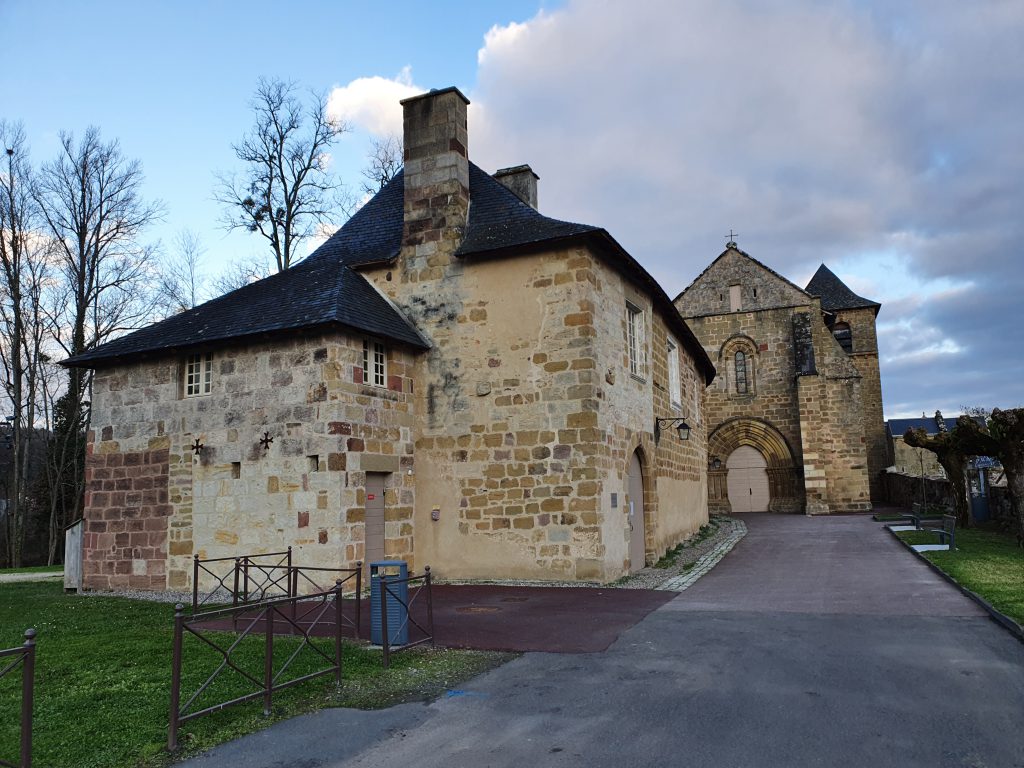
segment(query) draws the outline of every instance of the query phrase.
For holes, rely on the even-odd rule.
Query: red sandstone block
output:
[[[166,521],[160,518],[150,517],[144,520],[145,526],[145,530],[153,532],[156,531],[166,530]]]
[[[124,463],[124,458],[123,454],[117,453],[113,453],[111,454],[106,454],[106,463],[108,467],[121,467]]]
[[[110,494],[105,492],[91,492],[91,498],[87,502],[87,506],[91,508],[102,508],[110,505]]]
[[[353,366],[353,382],[359,384],[363,383],[363,369],[359,366]]]
[[[393,391],[400,392],[402,391],[402,379],[400,376],[390,375],[388,377],[388,389]]]
[[[328,433],[332,435],[352,435],[352,425],[348,422],[329,422],[328,427]]]
[[[142,464],[143,457],[140,452],[129,452],[124,454],[124,460],[123,462],[125,466],[137,466]]]

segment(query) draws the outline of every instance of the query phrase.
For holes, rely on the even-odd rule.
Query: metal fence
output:
[[[0,766],[7,768],[31,768],[32,758],[32,736],[34,689],[35,647],[36,630],[29,629],[24,633],[25,641],[22,646],[0,651],[0,679],[10,673],[20,665],[22,673],[22,682],[21,689],[22,699],[20,725],[20,754],[18,762],[10,762],[0,758]]]
[[[287,596],[187,615],[183,604],[175,605],[171,697],[168,750],[177,750],[179,729],[183,723],[230,706],[262,698],[264,715],[270,715],[273,693],[330,673],[340,685],[342,674],[343,582],[339,580],[331,590],[299,596]],[[184,664],[184,638],[189,634],[220,657],[220,662],[211,674],[182,702],[182,676]],[[226,669],[233,671],[249,691],[224,701],[218,701],[198,709],[192,707]],[[262,651],[262,677],[247,671],[238,664],[236,655],[246,637],[264,635]],[[275,635],[282,636],[281,628],[291,634],[290,641],[301,635],[300,643],[275,670],[274,659]],[[290,678],[286,676],[302,650],[307,650],[322,663],[321,668]],[[333,655],[327,653],[311,641],[313,634],[333,639]],[[236,634],[227,634],[222,623],[241,628]]]
[[[430,566],[425,566],[423,575],[402,578],[384,575],[380,575],[380,612],[382,631],[383,666],[388,669],[391,654],[426,643],[434,644],[434,633]],[[403,628],[408,629],[409,641],[401,645],[393,645],[390,641],[391,633],[388,622],[388,603],[392,600],[399,605],[399,610],[403,612],[403,619],[396,629],[397,636]],[[416,620],[412,615],[421,598],[425,604],[424,624]],[[401,585],[408,585],[408,601],[402,599]],[[418,630],[419,637],[413,640],[414,630]]]
[[[194,558],[192,605],[192,613],[225,607],[216,600],[229,598],[233,607],[279,597],[297,597],[301,590],[311,593],[328,591],[337,579],[352,587],[357,598],[362,594],[362,561],[357,562],[355,568],[332,568],[295,565],[292,548],[288,547],[286,551],[232,557],[201,559],[197,554]],[[212,577],[214,586],[209,592],[201,592],[199,586],[202,573]],[[360,616],[357,602],[355,624],[358,629]]]

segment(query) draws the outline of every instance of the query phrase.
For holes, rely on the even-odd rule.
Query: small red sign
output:
[[[368,497],[367,495],[368,500],[374,500],[375,498],[375,494],[368,494]]]

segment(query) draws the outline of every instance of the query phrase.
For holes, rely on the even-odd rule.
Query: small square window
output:
[[[387,383],[387,353],[385,345],[379,342],[363,339],[363,382],[378,387],[385,387]]]
[[[232,479],[240,479],[241,475],[241,462],[231,462],[231,475]]]
[[[319,471],[319,455],[307,455],[307,469],[310,473]]]
[[[212,354],[192,355],[187,358],[185,369],[184,392],[186,397],[195,397],[210,394],[212,390]]]

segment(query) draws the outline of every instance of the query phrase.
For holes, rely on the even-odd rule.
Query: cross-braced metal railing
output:
[[[423,575],[403,577],[380,575],[380,612],[382,631],[383,666],[388,669],[391,654],[426,643],[434,644],[434,632],[430,566],[425,566]],[[389,629],[388,618],[388,604],[393,600],[392,611],[397,607],[404,613],[402,620],[394,630]],[[425,625],[421,623],[413,617],[413,606],[422,598],[425,603]],[[403,629],[408,631],[409,641],[400,645],[391,644],[391,635],[401,636]],[[407,600],[403,600],[401,585],[408,585]],[[423,636],[412,640],[412,628],[416,628]]]
[[[254,602],[277,596],[295,596],[291,589],[292,549],[290,545],[285,551],[229,557],[201,559],[198,555],[194,555],[192,609],[194,613],[205,605],[222,606],[217,604],[217,598],[230,596],[232,605]],[[200,597],[200,574],[205,574],[213,578],[213,587]],[[230,562],[230,567],[223,572],[220,566]]]
[[[327,674],[334,674],[336,683],[340,684],[342,675],[342,637],[343,615],[342,584],[339,580],[331,590],[300,596],[279,598],[187,615],[183,603],[175,605],[170,718],[168,741],[168,750],[177,750],[179,727],[187,721],[237,704],[262,698],[264,714],[270,715],[273,693]],[[185,635],[191,635],[221,658],[218,667],[182,702],[183,647]],[[233,671],[249,691],[226,701],[219,701],[198,709],[192,707],[226,669]],[[262,678],[243,669],[233,657],[246,639],[261,632],[264,636]],[[274,657],[275,624],[283,620],[292,642],[299,636],[298,645],[275,670]],[[302,650],[308,650],[328,666],[288,679],[283,678]],[[333,657],[312,642],[312,636],[328,628],[333,642]],[[242,631],[228,635],[219,625],[221,621],[228,620]]]
[[[35,647],[36,630],[30,628],[24,633],[25,640],[22,646],[10,649],[0,650],[0,679],[20,666],[22,673],[21,695],[22,699],[20,725],[20,753],[18,762],[10,762],[0,758],[0,766],[7,768],[31,768],[32,758],[32,736],[34,689]]]

